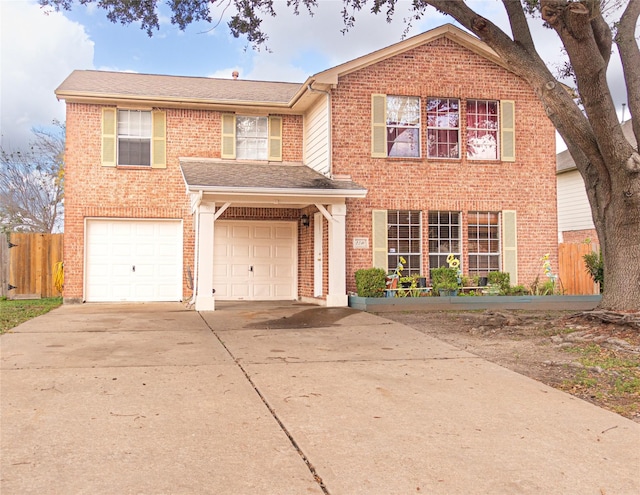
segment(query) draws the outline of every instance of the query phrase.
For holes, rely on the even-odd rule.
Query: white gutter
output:
[[[270,196],[295,197],[305,196],[326,197],[338,197],[361,198],[366,197],[367,189],[325,189],[297,188],[293,189],[271,188],[241,188],[229,186],[214,186],[192,185],[188,187],[188,193],[197,193],[195,192],[226,194],[232,196],[243,196],[247,195],[256,196]]]

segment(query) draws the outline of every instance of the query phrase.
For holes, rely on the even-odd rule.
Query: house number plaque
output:
[[[354,238],[353,241],[353,248],[356,249],[368,249],[369,247],[369,239],[367,238]]]

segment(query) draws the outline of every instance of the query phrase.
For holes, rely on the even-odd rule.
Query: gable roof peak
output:
[[[502,66],[508,68],[504,62],[495,51],[474,35],[450,23],[446,23],[440,26],[357,58],[311,76],[309,80],[322,84],[336,85],[339,77],[361,69],[410,50],[416,47],[430,43],[438,39],[445,37]]]

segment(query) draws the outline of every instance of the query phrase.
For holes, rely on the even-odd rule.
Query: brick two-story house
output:
[[[449,24],[309,77],[303,84],[75,70],[55,92],[67,105],[64,293],[65,301],[193,301],[198,310],[214,310],[215,300],[312,300],[332,306],[346,306],[348,292],[355,290],[354,271],[373,266],[393,269],[401,255],[406,261],[405,273],[428,274],[429,269],[443,264],[450,252],[460,260],[464,273],[482,275],[493,270],[509,271],[513,283],[529,283],[541,272],[540,257],[547,252],[556,261],[557,238],[554,131],[532,89],[506,66],[494,52],[476,38]]]

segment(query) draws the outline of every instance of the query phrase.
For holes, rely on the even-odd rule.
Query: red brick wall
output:
[[[167,123],[167,169],[152,169],[148,167],[101,167],[101,106],[72,103],[67,103],[67,127],[65,183],[66,190],[64,244],[65,279],[64,300],[81,300],[83,296],[84,222],[87,217],[183,219],[184,270],[194,267],[194,241],[195,235],[189,200],[179,166],[179,157],[220,158],[220,113],[206,110],[166,109]],[[302,116],[283,116],[283,159],[289,161],[302,161]],[[261,213],[256,209],[251,209],[255,218],[291,218],[299,213],[273,210]],[[185,298],[192,297],[184,274],[183,279],[183,294]],[[229,219],[234,213],[230,211],[225,214]]]
[[[598,243],[598,238],[597,233],[595,229],[584,229],[586,230],[562,231],[562,238],[564,243],[576,243],[593,242]]]
[[[348,201],[347,226],[347,247],[352,246],[354,237],[371,237],[372,209],[402,209],[423,211],[422,248],[424,274],[428,269],[428,249],[427,212],[431,210],[450,210],[463,212],[463,265],[467,265],[466,224],[468,211],[517,210],[519,283],[526,284],[542,273],[540,257],[549,251],[553,266],[557,266],[557,237],[555,159],[555,133],[532,89],[515,75],[449,40],[442,39],[342,77],[332,95],[333,131],[333,172],[352,174],[353,180],[368,189],[367,199]],[[443,97],[504,100],[514,100],[516,112],[516,162],[484,161],[468,161],[466,155],[464,125],[461,125],[461,160],[426,159],[426,116],[425,105],[428,97]],[[422,112],[421,149],[423,159],[401,159],[371,158],[371,95],[375,93],[393,95],[420,96]],[[372,266],[371,251],[347,249],[347,276],[348,290],[355,290],[354,271]],[[461,101],[460,122],[466,122],[464,101]]]

